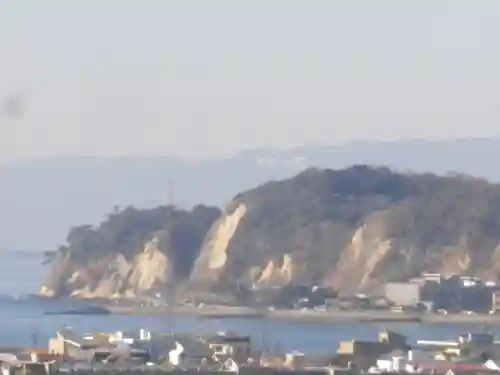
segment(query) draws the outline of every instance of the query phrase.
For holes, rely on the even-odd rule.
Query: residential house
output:
[[[58,368],[55,360],[45,362],[33,361],[30,354],[20,352],[22,353],[0,353],[0,367],[2,375],[50,375],[57,372]]]
[[[136,341],[132,346],[132,348],[146,350],[149,355],[149,360],[154,363],[161,364],[170,368],[176,368],[195,369],[205,367],[220,367],[220,365],[215,366],[214,353],[212,349],[204,342],[200,339],[190,335],[172,334],[157,334],[152,336],[147,340]]]
[[[500,372],[500,362],[494,359],[488,359],[484,364],[487,369],[494,371]]]
[[[63,357],[66,361],[70,360],[75,362],[98,363],[111,363],[120,360],[133,362],[144,363],[149,360],[149,352],[143,349],[133,347],[134,339],[126,337],[121,331],[114,334],[106,334],[100,333],[83,335],[82,338],[72,330],[67,328],[58,332],[55,338],[49,339],[49,353]]]
[[[330,366],[331,356],[316,356],[306,355],[303,353],[297,351],[293,351],[285,354],[285,362],[284,367],[295,370],[318,369],[328,369]]]
[[[500,374],[496,371],[481,367],[467,366],[460,366],[458,367],[454,367],[449,369],[443,374],[447,375],[496,375]]]
[[[376,361],[381,355],[389,353],[395,350],[400,350],[406,353],[411,349],[406,343],[406,337],[395,332],[387,330],[384,330],[379,333],[378,341],[364,341],[356,340],[340,342],[337,352],[337,356],[333,358],[332,363],[341,366],[345,366],[349,363],[353,363],[365,370],[376,365]]]
[[[202,341],[195,338],[183,337],[177,337],[175,340],[175,347],[168,351],[168,363],[174,367],[185,369],[217,369],[221,365],[217,363],[214,358],[214,354],[212,349]]]
[[[68,327],[57,332],[56,337],[49,339],[48,347],[49,353],[76,360],[88,361],[94,358],[94,354],[102,352],[106,353],[109,352],[110,343],[108,338],[104,335],[97,335],[81,337]]]
[[[376,364],[376,368],[381,371],[390,372],[414,372],[415,370],[408,360],[408,356],[406,352],[400,350],[396,350],[389,353],[383,355],[378,358]]]
[[[219,334],[202,337],[203,340],[213,352],[215,356],[222,359],[225,358],[230,358],[239,363],[245,363],[251,358],[256,360],[257,353],[253,352],[250,336],[243,336],[228,332],[229,333],[219,333]]]

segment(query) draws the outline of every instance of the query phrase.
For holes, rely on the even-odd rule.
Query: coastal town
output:
[[[500,170],[495,161],[500,160],[500,1],[192,1],[0,1],[0,375],[500,375]]]
[[[167,314],[173,311],[184,313],[194,313],[202,317],[242,317],[246,316],[297,319],[301,320],[314,319],[386,321],[422,321],[437,322],[450,320],[468,322],[495,322],[499,319],[500,285],[493,281],[483,280],[477,277],[454,274],[424,273],[421,276],[404,281],[386,283],[381,291],[374,293],[356,293],[340,295],[332,287],[300,285],[288,285],[278,288],[250,288],[245,290],[243,285],[238,285],[238,292],[232,292],[233,300],[214,300],[204,295],[199,295],[195,298],[172,301],[157,294],[133,301],[116,300],[112,303],[107,302],[102,306],[79,312],[83,313],[144,314]],[[245,298],[238,297],[237,293],[244,294]]]
[[[170,326],[167,333],[148,330],[105,332],[81,332],[78,327],[64,326],[52,334],[46,343],[32,347],[0,347],[0,361],[3,375],[48,375],[68,372],[84,375],[98,372],[107,373],[155,373],[188,374],[193,373],[292,374],[337,374],[355,375],[364,373],[381,374],[430,374],[437,375],[500,374],[500,341],[484,330],[460,334],[454,339],[429,340],[424,337],[411,341],[395,329],[381,329],[378,335],[369,340],[359,340],[355,337],[326,346],[321,355],[292,350],[277,351],[262,347],[253,336],[232,331],[198,335],[172,331]],[[366,317],[367,322],[377,322],[377,311],[392,317],[387,323],[407,320],[412,323],[411,317],[431,315],[449,318],[457,314],[467,318],[495,318],[497,314],[498,289],[496,283],[465,276],[446,276],[426,272],[421,277],[402,282],[386,284],[383,296],[371,296],[359,294],[349,298],[336,295],[332,290],[319,287],[288,287],[279,291],[288,295],[288,300],[281,298],[283,305],[267,306],[267,313],[296,312],[300,316],[312,311],[316,316],[323,314],[331,316],[342,313],[344,317]],[[198,302],[197,309],[204,312],[206,318],[221,316],[229,317],[231,309],[227,307],[217,313],[215,307]],[[76,310],[65,314],[74,313],[88,319],[85,312]],[[87,314],[100,313],[89,308]]]
[[[57,331],[48,341],[45,349],[21,348],[0,348],[0,361],[3,375],[27,374],[46,375],[61,373],[89,374],[94,373],[176,373],[188,374],[195,373],[290,374],[344,374],[355,375],[363,373],[380,374],[440,374],[445,375],[500,374],[500,343],[489,333],[471,333],[461,334],[454,340],[418,340],[410,345],[406,336],[391,330],[383,330],[371,341],[350,340],[340,342],[337,347],[332,347],[329,353],[321,356],[312,356],[296,351],[281,353],[267,353],[257,347],[250,337],[232,332],[220,332],[202,336],[182,334],[153,332],[141,329],[137,332],[101,332],[80,334],[71,327],[66,326]]]
[[[64,326],[51,336],[44,348],[0,348],[0,361],[3,375],[27,374],[46,375],[69,372],[83,374],[99,372],[155,373],[226,372],[257,374],[359,374],[364,373],[383,374],[388,373],[410,374],[414,373],[450,375],[500,373],[500,342],[491,334],[485,331],[460,334],[456,339],[428,340],[422,337],[410,342],[406,336],[393,329],[383,329],[371,341],[354,339],[328,345],[320,355],[291,350],[279,351],[260,347],[251,335],[243,335],[236,332],[221,332],[199,335],[175,332],[169,327],[169,332],[155,332],[149,330],[83,333],[69,326]],[[424,273],[420,277],[401,282],[385,284],[383,295],[374,296],[359,294],[349,297],[340,296],[331,288],[315,286],[288,286],[272,291],[252,290],[252,296],[267,303],[266,313],[284,317],[291,312],[303,316],[309,312],[316,316],[343,316],[347,319],[365,317],[367,322],[414,322],[411,317],[436,316],[447,318],[458,315],[467,318],[497,318],[498,289],[496,283],[473,277]],[[204,318],[244,316],[252,310],[237,310],[246,306],[219,307],[198,301],[190,301]],[[63,314],[76,314],[87,320],[90,315],[103,313],[103,309],[92,305],[80,310],[59,312]],[[145,306],[161,308],[161,296],[157,295]],[[111,308],[108,313],[120,313]],[[137,302],[132,305],[137,313]]]

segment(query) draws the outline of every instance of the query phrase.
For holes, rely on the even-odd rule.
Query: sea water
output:
[[[355,322],[314,322],[282,321],[258,318],[228,319],[200,319],[194,316],[176,315],[169,318],[165,316],[95,315],[48,315],[44,312],[62,310],[72,307],[68,301],[40,298],[29,294],[38,291],[47,270],[41,263],[41,253],[24,253],[2,252],[0,256],[0,346],[46,347],[49,337],[64,326],[70,326],[82,333],[120,331],[137,331],[141,328],[159,332],[210,333],[225,331],[234,331],[251,336],[253,341],[266,351],[280,353],[293,350],[314,354],[326,354],[336,352],[340,341],[357,339],[364,340],[377,340],[377,334],[381,329],[388,328],[408,336],[410,345],[418,339],[455,339],[459,333],[474,332],[490,332],[500,337],[500,326],[487,327],[474,325],[399,323],[383,324]]]

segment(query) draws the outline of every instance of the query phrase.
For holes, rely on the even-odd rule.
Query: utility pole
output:
[[[171,213],[174,208],[173,199],[173,191],[172,182],[170,179],[168,183],[167,220],[167,229],[169,237],[170,244],[173,244],[172,238],[173,240],[172,223],[170,222],[172,219]],[[169,280],[167,284],[167,294],[166,298],[167,304],[167,321],[168,329],[169,333],[172,333],[172,307],[173,299],[172,297],[173,289],[171,286],[172,280]]]
[[[31,333],[32,342],[32,347],[35,348],[36,348],[38,343],[38,339],[36,329],[33,325],[32,330],[32,335]]]
[[[173,184],[172,180],[169,180],[168,183],[168,192],[167,201],[167,205],[173,207],[175,206],[174,202],[173,191]]]
[[[169,333],[172,333],[172,302],[173,304],[172,292],[173,292],[171,287],[169,285],[168,287],[167,296],[168,304],[167,308],[168,312],[168,322],[167,320],[168,325],[168,329]]]
[[[267,333],[268,328],[267,323],[267,310],[264,306],[260,306],[261,318],[261,340],[262,352],[263,354],[268,353],[268,349],[267,344],[268,344],[267,339]]]

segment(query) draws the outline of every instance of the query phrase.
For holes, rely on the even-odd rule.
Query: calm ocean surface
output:
[[[44,311],[52,311],[67,308],[67,302],[29,297],[28,293],[36,293],[47,270],[40,264],[41,256],[37,254],[2,252],[0,256],[0,346],[27,346],[46,347],[49,336],[66,324],[81,332],[109,331],[122,330],[128,331],[143,328],[159,331],[172,331],[198,334],[232,330],[251,335],[256,342],[267,350],[280,351],[296,349],[307,353],[322,354],[334,352],[341,340],[361,339],[376,340],[378,331],[383,328],[389,328],[409,336],[410,343],[418,339],[454,339],[459,333],[474,332],[492,332],[500,339],[500,326],[489,327],[457,325],[424,325],[411,323],[385,324],[361,323],[308,323],[273,321],[258,319],[232,319],[202,320],[189,316],[174,316],[170,319],[165,316],[143,317],[125,316],[66,316],[44,315]]]

